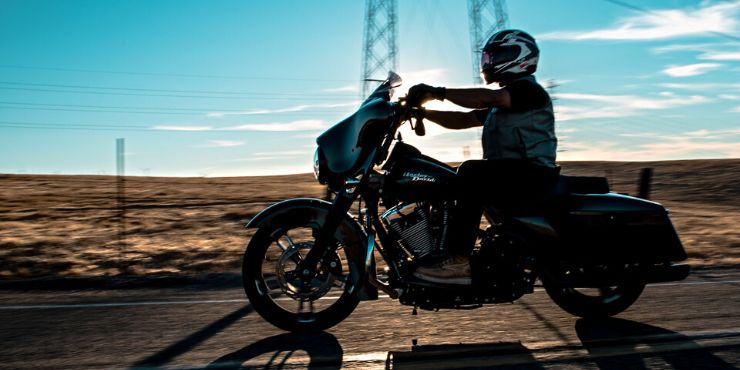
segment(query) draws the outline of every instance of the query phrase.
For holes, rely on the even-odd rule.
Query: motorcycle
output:
[[[477,308],[487,304],[511,302],[533,291],[538,278],[553,301],[568,313],[581,317],[605,317],[619,314],[636,302],[646,284],[686,279],[690,266],[677,263],[688,257],[664,207],[656,202],[611,192],[605,178],[558,175],[557,185],[548,199],[540,199],[538,206],[515,210],[484,206],[484,215],[489,226],[480,231],[480,242],[471,255],[472,285],[435,284],[412,276],[418,266],[438,261],[446,255],[448,226],[455,201],[450,190],[456,176],[455,168],[428,156],[403,141],[397,129],[408,122],[417,135],[424,135],[424,121],[412,118],[413,109],[402,101],[391,101],[393,92],[403,81],[392,72],[362,104],[356,112],[319,135],[313,164],[316,179],[337,194],[332,202],[306,198],[284,200],[265,209],[250,220],[246,227],[257,229],[244,252],[242,271],[244,290],[254,309],[271,324],[288,331],[301,332],[325,330],[348,317],[361,300],[377,300],[379,291],[403,304],[427,310]],[[385,263],[384,273],[378,275],[376,263]],[[358,212],[349,214],[355,205]]]

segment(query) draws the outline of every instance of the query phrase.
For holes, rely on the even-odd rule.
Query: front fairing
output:
[[[350,175],[362,165],[370,154],[378,145],[393,115],[392,103],[379,98],[363,104],[358,111],[330,128],[317,138],[317,143],[319,147],[319,151],[324,157],[327,169],[334,174]]]
[[[346,177],[356,175],[360,169],[373,161],[376,150],[380,148],[394,118],[395,104],[390,102],[395,88],[401,85],[402,80],[397,74],[390,72],[388,78],[363,102],[355,113],[331,127],[316,139],[318,146],[314,160],[314,170],[318,180],[322,183],[339,183]]]

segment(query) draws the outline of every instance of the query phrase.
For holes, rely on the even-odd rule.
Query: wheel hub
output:
[[[332,287],[336,279],[336,275],[341,274],[342,268],[340,258],[334,253],[328,257],[328,261],[324,261],[320,263],[313,277],[307,281],[303,279],[302,272],[298,270],[298,265],[307,254],[313,246],[313,242],[303,242],[295,244],[284,250],[278,259],[276,265],[276,273],[280,286],[284,293],[295,300],[304,301],[314,301],[324,296]]]

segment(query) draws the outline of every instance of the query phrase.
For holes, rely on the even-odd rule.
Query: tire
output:
[[[349,270],[355,268],[348,259],[343,246],[335,240],[338,245],[337,252],[332,258],[331,267],[319,265],[319,273],[314,280],[319,287],[310,286],[311,292],[297,291],[296,285],[291,285],[293,271],[290,271],[311,247],[318,229],[318,225],[306,225],[296,224],[283,228],[260,228],[250,241],[244,254],[242,269],[242,279],[245,292],[254,309],[266,320],[275,326],[284,330],[294,332],[313,332],[328,329],[345,319],[358,305],[359,301],[351,282]]]
[[[552,278],[547,278],[543,277],[543,283],[546,291],[549,296],[561,309],[575,316],[586,318],[604,318],[613,316],[622,312],[628,308],[638,299],[645,287],[644,283],[633,281],[626,281],[614,286],[604,287],[596,289],[584,289],[567,286]]]

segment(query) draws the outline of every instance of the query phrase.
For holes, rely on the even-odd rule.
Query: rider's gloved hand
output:
[[[418,107],[428,101],[433,99],[438,100],[444,100],[446,95],[446,89],[443,87],[434,87],[424,84],[418,84],[410,88],[406,98],[408,105],[412,107]]]

